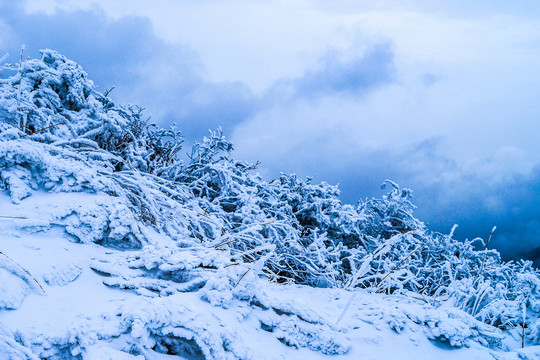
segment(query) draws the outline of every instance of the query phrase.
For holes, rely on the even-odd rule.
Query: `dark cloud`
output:
[[[459,225],[455,235],[460,239],[480,237],[486,240],[493,226],[497,226],[490,245],[500,251],[506,260],[524,258],[533,260],[538,267],[540,263],[540,163],[527,174],[507,173],[503,176],[494,175],[488,176],[480,169],[465,169],[450,158],[442,154],[443,140],[438,137],[399,151],[383,151],[376,153],[366,153],[359,159],[348,165],[349,171],[338,171],[339,176],[333,176],[340,185],[343,201],[355,203],[359,197],[372,196],[379,196],[384,192],[377,187],[387,177],[414,191],[414,202],[417,206],[415,212],[416,216],[427,224],[429,229],[447,234],[455,223]],[[492,159],[487,159],[483,166],[497,168],[498,164]]]
[[[343,96],[357,96],[366,94],[377,87],[392,82],[394,78],[394,68],[393,63],[394,55],[389,45],[381,44],[371,48],[361,57],[356,57],[352,59],[340,60],[340,54],[335,51],[330,51],[320,58],[316,67],[306,71],[300,78],[284,79],[276,82],[266,95],[269,100],[279,99],[280,101],[295,100],[317,100],[323,97],[338,95]]]
[[[382,84],[387,83],[393,80],[393,53],[388,45],[379,45],[372,48],[362,57],[357,57],[351,60],[345,61],[339,61],[339,54],[334,52],[327,53],[321,60],[319,68],[312,70],[306,72],[303,77],[292,81],[296,94],[301,97],[308,97],[332,94],[350,94],[355,95],[365,93]]]
[[[244,83],[231,83],[227,82],[218,84],[210,84],[200,83],[188,97],[181,99],[175,104],[172,98],[170,107],[164,117],[170,122],[176,122],[182,130],[185,136],[190,140],[196,140],[207,134],[209,129],[216,129],[219,125],[227,135],[232,133],[234,125],[243,121],[257,111],[259,99],[255,97],[249,88]]]
[[[493,226],[497,226],[497,230],[494,234],[491,245],[499,250],[508,259],[528,258],[535,260],[537,265],[540,265],[540,257],[538,253],[540,246],[540,163],[527,175],[515,175],[508,177],[501,182],[491,182],[487,179],[477,177],[473,180],[477,186],[463,190],[457,194],[452,190],[441,189],[449,196],[453,196],[453,200],[447,203],[444,210],[431,205],[432,214],[439,214],[443,211],[456,214],[455,222],[461,225],[462,229],[457,234],[467,235],[469,237],[480,236],[485,238]],[[441,227],[440,223],[435,218],[433,222],[435,227]]]
[[[82,65],[98,85],[110,87],[123,83],[132,84],[134,80],[129,70],[138,63],[146,60],[150,57],[158,56],[166,50],[166,46],[155,39],[150,22],[146,19],[134,17],[125,17],[115,21],[109,20],[101,10],[72,12],[60,11],[50,15],[40,13],[32,14],[25,14],[23,7],[24,2],[3,1],[1,5],[1,21],[11,29],[11,36],[7,48],[13,55],[10,61],[18,61],[18,54],[21,44],[26,45],[25,56],[37,57],[39,49],[50,48],[58,51]]]

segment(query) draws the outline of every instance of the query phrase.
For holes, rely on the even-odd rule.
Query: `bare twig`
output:
[[[108,97],[111,92],[115,89],[114,85],[112,88],[108,89],[104,92],[104,97]]]
[[[19,89],[12,84],[10,83],[2,83],[0,84],[5,84],[10,86],[14,89],[17,90]],[[5,79],[7,79],[5,78],[7,77],[2,74],[0,74],[0,78]],[[3,56],[1,59],[0,57],[0,61],[1,61],[5,58]]]
[[[219,248],[230,243],[234,242],[234,241],[238,239],[234,238],[233,239],[227,240],[221,242],[215,246],[215,250],[220,250]]]

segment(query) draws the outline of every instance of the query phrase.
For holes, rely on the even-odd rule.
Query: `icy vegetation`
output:
[[[356,206],[341,203],[337,187],[284,174],[268,183],[256,174],[256,166],[231,158],[233,146],[218,129],[191,148],[188,161],[181,161],[182,137],[177,128],[163,129],[148,122],[136,106],[118,106],[105,94],[98,93],[80,66],[54,51],[44,50],[41,58],[3,66],[0,87],[0,359],[163,359],[176,356],[191,359],[233,359],[326,358],[329,354],[354,359],[421,359],[425,358],[540,359],[540,272],[528,261],[506,262],[481,239],[458,241],[450,234],[431,233],[413,214],[410,191],[386,180],[387,194],[380,199],[361,200]],[[385,354],[383,348],[400,346]]]

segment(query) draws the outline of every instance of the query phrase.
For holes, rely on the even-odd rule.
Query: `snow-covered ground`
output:
[[[53,193],[37,192],[16,205],[4,190],[0,197],[0,246],[0,359],[165,359],[174,358],[201,359],[328,359],[540,359],[540,345],[521,349],[521,329],[504,332],[477,321],[469,315],[451,307],[435,304],[414,294],[390,296],[361,290],[325,289],[294,285],[280,285],[246,274],[232,290],[218,284],[223,273],[236,267],[191,266],[187,255],[209,250],[205,248],[180,249],[174,240],[145,228],[146,242],[141,249],[128,250],[81,242],[65,228],[78,226],[78,208],[93,209],[118,200],[102,195],[79,193]],[[194,283],[176,291],[172,287],[187,284],[179,277],[174,281],[158,279],[157,270],[151,263],[152,250],[156,259],[166,252],[171,260],[176,256],[184,256],[185,267],[212,274],[206,285]],[[220,252],[211,248],[216,254],[215,264],[219,263]],[[149,291],[152,286],[160,287],[161,291]],[[341,319],[346,304],[350,305]]]

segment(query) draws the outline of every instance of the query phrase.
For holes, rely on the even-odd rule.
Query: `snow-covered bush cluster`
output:
[[[218,129],[193,146],[187,162],[179,159],[183,139],[177,128],[163,129],[147,122],[139,107],[117,105],[106,95],[99,93],[80,66],[52,50],[43,50],[41,59],[26,60],[20,64],[4,65],[0,82],[0,186],[17,203],[39,191],[104,193],[118,201],[103,201],[94,208],[77,207],[53,216],[45,226],[63,226],[75,241],[134,251],[123,257],[95,262],[91,268],[106,276],[105,284],[135,291],[152,298],[170,296],[180,292],[198,292],[201,298],[213,305],[226,308],[232,299],[253,299],[251,283],[263,278],[278,283],[292,283],[314,287],[359,288],[389,294],[411,295],[433,306],[450,305],[467,313],[477,320],[503,330],[526,325],[527,344],[540,344],[540,272],[529,262],[503,262],[496,250],[487,250],[482,240],[458,241],[452,236],[430,232],[413,214],[410,191],[386,180],[389,192],[380,199],[362,200],[356,207],[340,202],[338,188],[325,183],[317,184],[286,174],[267,182],[255,173],[256,165],[232,159],[233,146]],[[313,343],[302,339],[309,335],[312,322],[304,321],[294,335],[283,335],[284,343]],[[345,353],[346,346],[329,340],[319,347],[328,353]],[[292,328],[275,316],[260,322],[265,328]],[[176,346],[162,329],[151,336],[161,336],[164,349]],[[168,247],[154,242],[157,233],[175,241]],[[453,345],[462,345],[464,341],[447,339]]]

